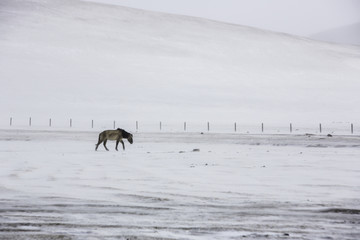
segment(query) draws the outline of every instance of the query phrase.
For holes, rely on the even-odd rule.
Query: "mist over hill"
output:
[[[356,45],[360,45],[360,22],[336,28],[327,30],[328,31],[323,31],[312,35],[311,38],[323,41],[326,41],[336,43],[349,44]]]
[[[279,122],[358,121],[360,114],[360,109],[357,105],[360,101],[360,47],[331,44],[247,27],[191,17],[152,12],[123,7],[71,0],[1,0],[0,5],[0,109],[2,116],[73,117],[96,117],[106,119],[178,120],[201,121],[207,120],[252,122],[257,121]]]

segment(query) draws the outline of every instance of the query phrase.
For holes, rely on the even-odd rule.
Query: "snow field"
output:
[[[359,235],[359,183],[360,167],[357,159],[360,151],[359,136],[336,136],[276,135],[173,133],[135,133],[133,146],[126,142],[126,151],[115,152],[115,142],[108,142],[109,153],[100,145],[98,152],[94,151],[98,132],[21,130],[1,130],[0,147],[0,186],[1,196],[0,239],[14,238],[19,239],[118,239],[233,239],[245,237],[251,239],[321,239],[326,238],[357,239]]]

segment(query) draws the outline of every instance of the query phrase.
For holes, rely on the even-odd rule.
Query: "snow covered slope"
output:
[[[96,117],[106,119],[200,121],[205,120],[255,122],[279,122],[356,121],[360,116],[360,48],[323,43],[247,27],[228,24],[197,18],[150,12],[123,7],[84,2],[76,0],[1,0],[0,6],[0,112],[3,118],[14,117]]]

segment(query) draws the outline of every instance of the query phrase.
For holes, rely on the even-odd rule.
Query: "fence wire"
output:
[[[209,121],[200,122],[198,121],[151,121],[123,120],[93,119],[78,119],[74,118],[62,119],[52,119],[54,118],[43,119],[30,117],[28,118],[15,118],[11,117],[6,121],[2,120],[0,123],[1,128],[19,129],[68,130],[92,130],[96,131],[100,130],[122,128],[134,132],[205,132],[222,133],[275,134],[327,134],[348,135],[357,134],[356,124],[344,122],[310,123],[285,123],[279,124],[259,122],[257,123],[227,122]]]

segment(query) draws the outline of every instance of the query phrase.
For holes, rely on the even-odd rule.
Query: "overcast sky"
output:
[[[261,28],[280,32],[284,32],[297,35],[308,36],[315,33],[334,28],[355,23],[360,22],[360,0],[87,0],[90,1],[115,4],[149,10],[201,17],[233,23]]]

